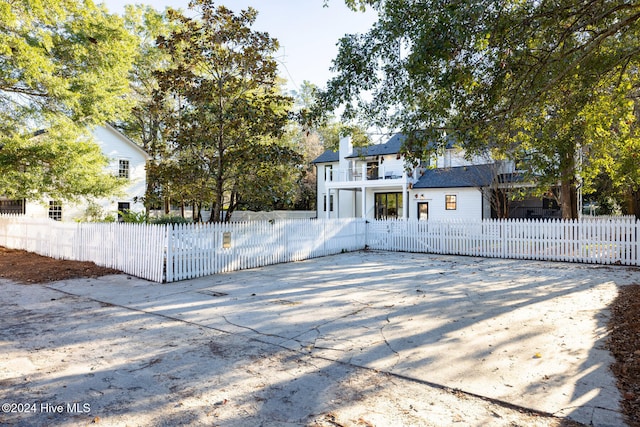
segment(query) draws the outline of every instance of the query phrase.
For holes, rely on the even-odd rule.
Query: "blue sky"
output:
[[[260,11],[253,29],[267,32],[280,42],[281,48],[278,57],[282,77],[288,80],[288,89],[297,89],[304,80],[309,81],[323,88],[331,76],[330,66],[337,53],[336,43],[345,34],[366,32],[376,20],[375,12],[353,12],[346,7],[343,0],[329,0],[329,7],[323,7],[323,0],[228,0],[215,3],[225,6],[234,11],[239,11],[250,6]],[[187,10],[188,0],[98,0],[97,3],[104,3],[110,12],[122,14],[125,4],[135,3],[149,4],[160,11],[168,6]]]

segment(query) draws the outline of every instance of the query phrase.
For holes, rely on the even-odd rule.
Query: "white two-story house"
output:
[[[463,150],[451,143],[437,151],[431,158],[423,160],[416,168],[409,165],[400,151],[405,138],[402,134],[396,134],[383,144],[376,144],[361,148],[353,148],[349,137],[341,139],[338,151],[326,151],[312,162],[317,166],[317,218],[334,218],[357,217],[373,219],[446,219],[477,220],[496,216],[494,199],[496,190],[513,185],[504,177],[512,177],[514,172],[511,164],[499,164],[486,157],[466,158]],[[534,212],[546,217],[556,216],[556,211],[542,210],[544,201],[533,199],[517,202],[510,202],[510,217],[524,217]]]
[[[109,160],[108,170],[112,174],[127,179],[128,183],[119,195],[94,201],[90,204],[86,202],[70,203],[64,203],[54,200],[46,200],[42,202],[23,200],[12,200],[0,197],[0,213],[21,214],[32,217],[49,218],[61,221],[77,221],[86,220],[88,216],[95,215],[95,211],[99,210],[102,217],[107,216],[118,218],[120,212],[128,211],[137,212],[143,212],[145,208],[142,201],[146,190],[146,163],[149,158],[148,154],[132,141],[109,124],[94,128],[93,135],[94,140],[100,147],[102,152]]]

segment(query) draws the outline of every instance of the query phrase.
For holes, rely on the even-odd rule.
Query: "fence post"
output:
[[[169,224],[165,224],[164,229],[165,249],[166,253],[164,261],[165,263],[165,282],[168,283],[173,282],[174,270],[172,243],[173,245],[171,229],[173,227]]]
[[[640,265],[639,260],[640,262],[640,222],[636,218],[635,225],[635,256],[634,263],[636,266]]]

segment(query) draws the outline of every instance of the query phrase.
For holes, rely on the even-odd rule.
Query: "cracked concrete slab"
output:
[[[276,425],[322,425],[354,417],[378,396],[379,425],[426,425],[448,425],[462,422],[468,425],[506,425],[508,406],[494,403],[503,402],[597,426],[624,425],[618,403],[620,398],[609,366],[613,361],[605,346],[608,316],[607,305],[616,297],[618,287],[638,281],[638,271],[629,268],[529,261],[363,251],[161,285],[121,275],[59,282],[40,288],[44,298],[15,284],[12,297],[5,292],[1,302],[11,301],[13,316],[42,314],[52,305],[47,299],[79,299],[80,306],[98,305],[95,337],[106,340],[114,351],[95,359],[76,356],[75,366],[59,367],[46,375],[41,372],[54,339],[38,343],[36,354],[27,357],[16,342],[4,337],[3,347],[8,350],[2,381],[35,374],[43,379],[60,376],[88,392],[113,423],[126,418],[127,411],[116,412],[112,390],[137,396],[149,407],[162,407],[161,394],[176,396],[172,404],[196,408],[203,403],[229,425],[247,425],[251,417],[267,417]],[[448,401],[443,391],[452,389],[494,400],[452,405],[452,409],[417,402],[413,393],[423,394],[434,402]],[[381,395],[393,389],[401,409],[390,410]],[[363,376],[377,376],[379,383],[396,382],[386,388],[380,384],[368,392]],[[45,394],[61,382],[59,378],[35,388]],[[75,349],[73,329],[64,333],[72,354]],[[153,420],[153,415],[137,410],[137,421]],[[358,405],[341,398],[360,391]],[[56,397],[73,399],[68,384]],[[22,369],[15,369],[18,358],[28,358]],[[201,415],[187,411],[196,420],[203,421]],[[456,413],[461,408],[469,409],[467,416]],[[128,350],[118,357],[118,345]],[[235,403],[232,412],[224,401]]]

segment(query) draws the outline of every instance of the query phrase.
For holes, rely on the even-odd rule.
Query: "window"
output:
[[[325,213],[327,210],[327,201],[329,204],[329,210],[332,211],[334,210],[334,195],[329,195],[329,198],[326,194],[323,195],[324,209]]]
[[[57,221],[61,221],[62,219],[62,206],[60,202],[52,201],[50,201],[49,204],[49,213],[48,211],[49,218]]]
[[[331,181],[333,180],[332,176],[332,172],[333,166],[331,165],[326,165],[324,169],[325,176],[324,177],[325,181]]]
[[[455,195],[445,195],[445,209],[448,210],[456,210],[457,208],[457,196]]]
[[[129,160],[119,160],[119,164],[118,177],[122,178],[129,179],[130,174],[129,176],[130,167]]]
[[[123,214],[129,213],[130,209],[130,203],[128,202],[118,202],[118,221],[123,221]]]
[[[25,214],[25,206],[24,199],[18,199],[16,200],[0,200],[0,214]]]
[[[402,209],[403,205],[402,192],[396,192],[392,193],[375,193],[375,211],[376,219],[396,219],[402,217],[403,213]]]

